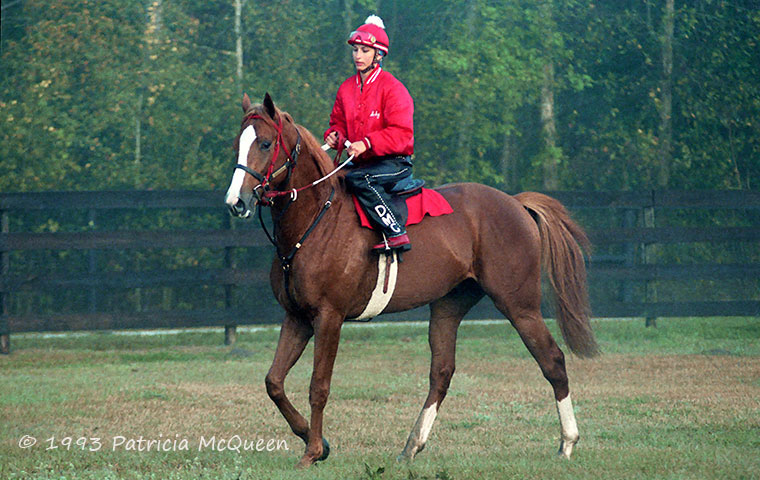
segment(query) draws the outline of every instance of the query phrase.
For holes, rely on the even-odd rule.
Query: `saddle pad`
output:
[[[445,198],[438,192],[432,189],[422,188],[420,193],[407,198],[406,202],[408,210],[408,215],[406,225],[413,225],[421,222],[426,215],[434,217],[453,213],[453,209]],[[364,211],[355,196],[352,196],[353,201],[362,226],[366,228],[374,229]]]
[[[395,251],[391,253],[392,257],[388,259],[386,254],[378,255],[378,275],[375,288],[367,305],[364,310],[358,317],[351,319],[346,319],[353,321],[367,321],[381,314],[390,301],[396,287],[398,268],[398,255]],[[388,277],[387,289],[386,286],[386,274]]]

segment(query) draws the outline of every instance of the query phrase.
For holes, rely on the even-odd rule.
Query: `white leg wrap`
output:
[[[411,432],[406,445],[400,457],[411,459],[420,451],[424,448],[424,446],[428,439],[437,415],[437,405],[435,404],[422,410]]]
[[[575,417],[570,394],[564,399],[557,402],[557,406],[561,427],[561,441],[559,451],[559,455],[566,458],[570,458],[574,446],[577,442],[579,438],[579,433]]]

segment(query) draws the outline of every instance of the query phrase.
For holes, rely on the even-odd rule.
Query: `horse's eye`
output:
[[[267,141],[262,141],[260,144],[260,148],[262,151],[266,151],[270,149],[271,147],[271,142]]]

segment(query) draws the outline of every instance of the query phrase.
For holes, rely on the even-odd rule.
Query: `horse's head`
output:
[[[300,149],[300,134],[289,114],[278,110],[267,92],[261,105],[252,106],[248,96],[244,95],[242,104],[244,115],[240,131],[235,142],[235,149],[237,153],[237,162],[230,186],[225,197],[225,201],[234,216],[248,218],[256,204],[270,201],[266,198],[266,192],[287,181]]]

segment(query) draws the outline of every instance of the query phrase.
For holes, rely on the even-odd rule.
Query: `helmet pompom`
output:
[[[371,15],[369,16],[368,16],[364,23],[366,24],[370,24],[375,25],[385,30],[385,26],[383,21],[379,16],[375,15]]]
[[[385,28],[384,23],[380,17],[376,15],[370,15],[365,21],[365,23],[358,27],[356,31],[352,32],[349,37],[347,43],[352,45],[359,44],[368,46],[376,49],[386,54],[389,52],[390,43]]]

